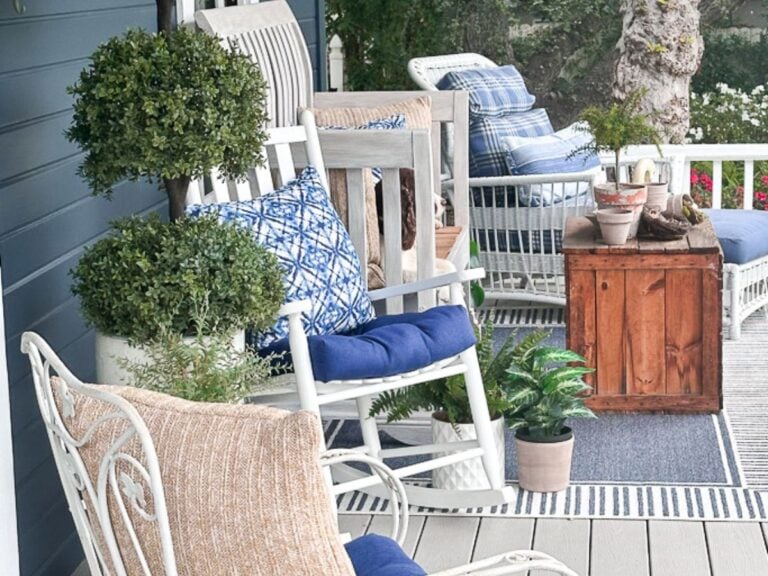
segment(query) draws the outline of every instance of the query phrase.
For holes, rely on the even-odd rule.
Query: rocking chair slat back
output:
[[[207,33],[216,34],[223,38],[228,46],[236,48],[260,64],[261,71],[268,85],[268,110],[271,127],[291,126],[296,124],[297,109],[311,106],[313,89],[311,60],[299,26],[289,6],[283,0],[274,0],[260,5],[258,10],[253,10],[246,6],[233,6],[226,9],[203,10],[196,12],[195,19],[198,26]]]

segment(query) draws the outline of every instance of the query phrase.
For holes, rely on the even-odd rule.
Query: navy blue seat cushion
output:
[[[426,576],[426,572],[412,560],[408,557],[398,544],[390,538],[375,534],[370,534],[355,539],[345,545],[346,550],[351,560],[356,576]]]
[[[308,342],[314,377],[319,381],[344,380],[385,377],[415,370],[460,353],[475,344],[474,332],[465,307],[457,305],[447,305],[432,308],[423,312],[398,314],[379,317],[342,334],[308,336]],[[265,355],[271,353],[289,353],[289,344],[287,338],[259,351]]]
[[[743,264],[768,255],[768,212],[755,210],[721,209],[710,209],[705,211],[712,223],[721,245],[726,263]]]

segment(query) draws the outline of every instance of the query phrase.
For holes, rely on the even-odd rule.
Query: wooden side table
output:
[[[563,239],[565,261],[567,304],[567,346],[587,358],[588,365],[597,369],[590,382],[594,389],[587,405],[596,410],[667,411],[717,411],[721,409],[722,252],[711,224],[707,221],[697,226],[682,240],[665,242],[642,239],[628,241],[625,246],[607,246],[597,239],[592,225],[585,217],[568,218]]]

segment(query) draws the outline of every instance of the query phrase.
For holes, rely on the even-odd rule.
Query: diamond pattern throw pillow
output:
[[[374,311],[361,274],[361,265],[350,238],[332,205],[328,194],[321,184],[316,169],[310,166],[296,179],[289,182],[284,186],[257,199],[252,200],[203,205],[193,205],[187,208],[187,214],[193,217],[215,213],[222,222],[233,222],[251,229],[255,240],[276,255],[284,272],[284,284],[287,302],[308,299],[312,301],[312,310],[302,319],[308,335],[332,334],[352,329],[374,318]],[[288,335],[288,323],[286,318],[280,318],[272,328],[256,336],[251,343],[260,349]]]

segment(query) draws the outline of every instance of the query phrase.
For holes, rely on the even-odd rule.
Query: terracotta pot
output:
[[[594,196],[599,208],[605,208],[618,207],[630,209],[633,213],[633,219],[628,238],[631,239],[636,237],[642,213],[642,209],[646,202],[647,196],[647,191],[646,184],[633,184],[623,183],[619,184],[618,189],[615,183],[609,181],[608,183],[596,184],[593,189]]]
[[[546,438],[530,437],[525,430],[518,430],[515,437],[518,467],[518,480],[520,487],[526,490],[536,492],[556,492],[564,489],[569,485],[574,438],[570,428],[564,427],[560,435]]]
[[[668,183],[664,182],[665,183],[650,183],[646,184],[647,190],[647,199],[645,205],[652,208],[656,208],[661,211],[665,210],[667,206],[668,188]]]
[[[609,208],[597,209],[596,214],[597,220],[600,226],[602,238],[605,244],[612,245],[621,245],[625,244],[628,238],[629,232],[634,220],[634,212],[628,208]]]
[[[131,371],[122,366],[121,360],[125,359],[132,363],[148,363],[148,353],[144,347],[131,345],[126,338],[104,334],[97,330],[95,334],[95,349],[96,379],[98,383],[120,385],[133,385],[134,379]],[[245,350],[245,333],[243,329],[234,334],[233,343],[236,349],[240,351]],[[189,343],[195,340],[191,337],[185,337],[184,341]]]
[[[491,488],[480,457],[476,457],[432,470],[432,484],[435,488],[451,490],[485,490]],[[451,424],[445,420],[444,413],[438,412],[432,415],[432,437],[434,443],[445,443],[458,441],[475,440],[476,436],[474,424]],[[491,422],[496,443],[497,455],[500,463],[499,478],[503,485],[505,466],[504,419],[500,417]]]

